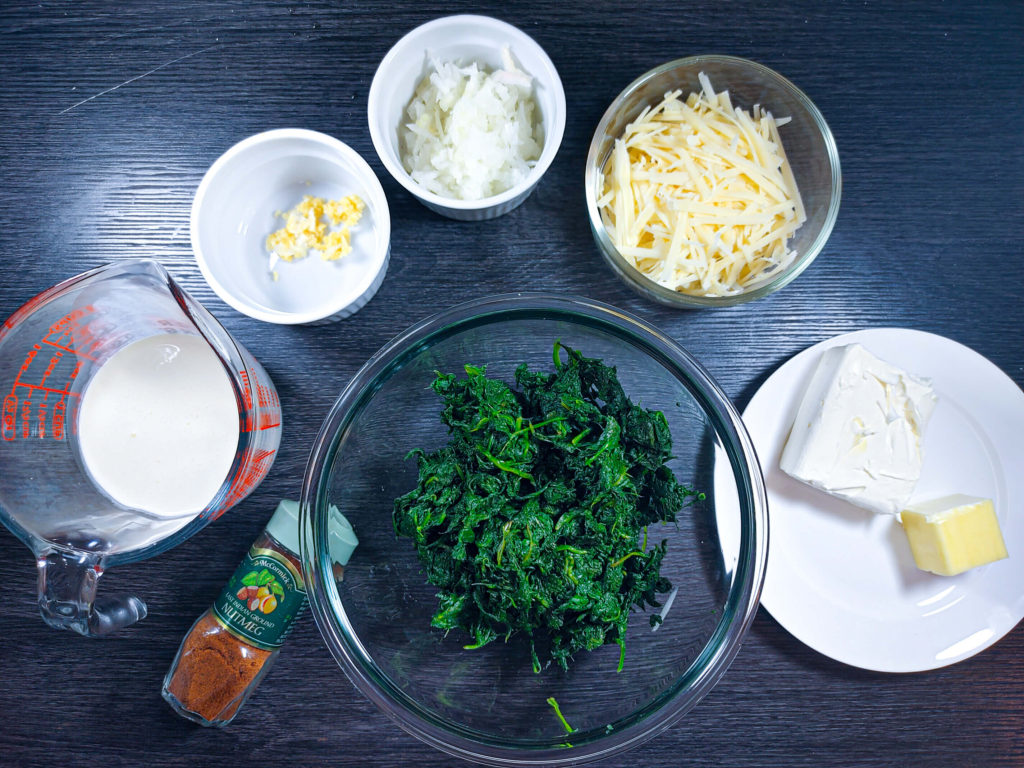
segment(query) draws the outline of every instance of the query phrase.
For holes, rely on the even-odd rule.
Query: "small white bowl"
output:
[[[490,17],[471,15],[457,15],[437,19],[414,29],[398,41],[381,61],[371,85],[368,98],[368,117],[371,140],[383,164],[395,179],[426,206],[441,215],[460,220],[485,220],[505,214],[520,205],[529,195],[551,163],[560,145],[565,127],[566,105],[562,83],[550,58],[532,38],[514,26]],[[533,77],[535,97],[542,116],[544,147],[536,165],[522,182],[500,194],[478,200],[461,200],[432,194],[413,180],[402,164],[398,131],[417,84],[430,68],[430,58],[464,64],[474,61],[493,70],[501,69],[501,49],[507,45],[518,66]]]
[[[368,164],[350,147],[331,136],[305,129],[279,129],[256,134],[232,146],[207,171],[196,192],[191,211],[191,244],[202,274],[217,295],[235,309],[254,318],[278,324],[320,324],[341,319],[355,313],[376,293],[387,271],[390,247],[390,212],[381,184]],[[337,261],[325,261],[315,254],[292,262],[279,262],[272,271],[265,243],[267,236],[285,223],[278,213],[290,210],[307,194],[333,200],[355,193],[366,202],[362,217],[351,230],[352,251]]]

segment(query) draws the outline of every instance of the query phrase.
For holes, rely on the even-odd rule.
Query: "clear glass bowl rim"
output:
[[[584,192],[591,231],[603,257],[614,272],[632,288],[646,297],[666,305],[685,308],[727,307],[764,297],[782,288],[802,273],[814,260],[824,247],[831,234],[838,215],[842,190],[841,166],[835,140],[822,114],[808,96],[789,80],[769,67],[741,57],[713,54],[703,54],[669,61],[643,74],[620,92],[604,113],[593,135],[586,160]],[[629,96],[649,81],[675,69],[698,67],[710,63],[719,63],[746,67],[791,94],[804,108],[820,132],[826,148],[831,177],[829,206],[821,228],[811,245],[786,269],[775,278],[741,294],[721,297],[697,296],[674,291],[649,279],[632,266],[617,250],[608,235],[596,204],[598,186],[602,178],[602,168],[598,166],[598,152],[608,128]]]
[[[646,742],[675,723],[704,697],[728,669],[756,613],[765,572],[768,541],[768,518],[765,486],[753,444],[734,405],[703,367],[671,338],[633,316],[604,303],[580,297],[541,293],[519,293],[490,296],[464,303],[425,319],[394,338],[365,363],[343,390],[325,420],[311,452],[304,478],[300,506],[301,558],[311,611],[326,644],[352,684],[408,733],[449,754],[480,763],[501,766],[559,766],[605,758]],[[628,338],[690,383],[693,395],[714,427],[740,484],[741,537],[736,571],[723,614],[707,645],[676,684],[632,715],[628,726],[570,747],[511,746],[444,721],[395,688],[375,664],[344,616],[339,617],[331,603],[338,599],[327,542],[327,492],[334,460],[343,432],[384,380],[436,340],[477,325],[517,318],[566,318]]]

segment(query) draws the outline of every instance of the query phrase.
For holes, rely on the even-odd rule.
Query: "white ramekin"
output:
[[[389,261],[391,224],[388,203],[376,175],[360,155],[338,139],[315,131],[300,129],[279,129],[256,134],[234,145],[212,164],[199,185],[191,211],[191,245],[202,274],[217,295],[236,310],[257,319],[278,324],[320,324],[345,318],[364,306],[376,292],[384,278]],[[265,243],[267,235],[284,225],[280,214],[294,207],[306,193],[333,200],[355,193],[366,203],[361,220],[351,229],[352,252],[337,261],[325,261],[315,254],[294,262],[281,262],[271,266]]]
[[[416,28],[400,39],[383,58],[371,84],[368,100],[368,120],[372,142],[384,166],[394,178],[428,208],[444,216],[462,220],[485,220],[505,214],[520,205],[530,194],[553,160],[562,140],[566,116],[565,94],[556,69],[544,50],[529,36],[514,26],[493,18],[474,15],[457,15],[437,19]],[[417,84],[427,71],[431,58],[464,63],[475,61],[492,69],[501,68],[501,50],[508,45],[515,63],[534,78],[535,95],[542,115],[544,144],[541,156],[529,175],[520,183],[501,194],[478,200],[461,200],[433,194],[415,182],[404,168],[401,160],[398,131]]]

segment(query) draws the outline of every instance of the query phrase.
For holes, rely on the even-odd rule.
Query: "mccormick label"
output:
[[[228,630],[253,646],[266,650],[280,648],[290,632],[294,621],[306,606],[306,592],[301,576],[294,566],[277,551],[253,546],[213,605],[214,614]]]

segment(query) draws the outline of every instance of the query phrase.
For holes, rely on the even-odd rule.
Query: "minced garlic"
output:
[[[310,195],[305,195],[300,203],[286,213],[277,212],[276,215],[285,218],[285,225],[268,236],[265,244],[270,255],[271,271],[278,260],[289,262],[304,258],[314,252],[319,253],[323,260],[332,261],[340,259],[351,251],[350,229],[361,219],[364,206],[363,200],[358,195],[349,195],[338,200],[328,200]]]

